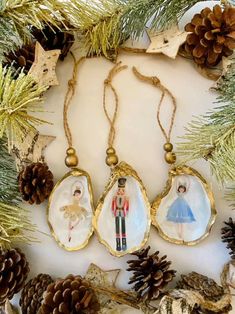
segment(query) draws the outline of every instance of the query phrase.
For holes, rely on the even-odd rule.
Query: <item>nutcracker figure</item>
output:
[[[112,203],[112,211],[115,218],[116,240],[116,250],[119,251],[124,251],[127,249],[126,232],[125,218],[127,217],[129,209],[129,199],[126,194],[125,188],[126,184],[126,178],[119,178],[118,181],[118,189],[116,194],[113,198]]]

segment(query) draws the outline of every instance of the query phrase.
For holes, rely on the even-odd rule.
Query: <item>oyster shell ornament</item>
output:
[[[215,221],[216,216],[216,212],[213,194],[205,179],[194,169],[187,166],[183,166],[169,169],[169,177],[165,189],[157,196],[152,205],[152,211],[151,213],[153,225],[158,229],[160,235],[166,240],[175,244],[194,245],[207,237]]]
[[[163,147],[165,154],[165,161],[170,165],[169,176],[166,186],[162,193],[156,197],[152,205],[151,215],[152,223],[158,230],[160,235],[167,241],[177,244],[193,245],[198,243],[209,235],[210,230],[215,221],[217,213],[215,207],[213,194],[206,180],[195,170],[187,166],[182,166],[178,167],[175,165],[176,161],[176,155],[173,150],[173,145],[171,142],[171,134],[174,124],[177,107],[176,99],[169,89],[164,86],[157,76],[150,77],[142,75],[134,66],[133,72],[138,79],[148,83],[156,87],[161,91],[161,95],[157,109],[157,123],[166,141]],[[163,126],[160,115],[164,100],[167,95],[172,104],[172,113],[169,119],[169,126],[168,130]]]
[[[86,171],[77,168],[78,162],[78,158],[75,150],[72,146],[72,134],[68,123],[67,112],[75,91],[77,78],[78,66],[85,58],[81,58],[77,62],[74,57],[73,78],[69,80],[67,93],[64,102],[64,128],[69,147],[66,152],[65,165],[71,169],[55,186],[50,196],[48,204],[47,213],[48,222],[51,232],[55,239],[61,247],[69,251],[74,251],[84,248],[87,244],[93,232],[92,219],[94,210],[93,201],[93,195],[90,177]]]
[[[151,222],[150,213],[150,206],[145,189],[142,182],[133,168],[124,162],[121,163],[112,169],[108,184],[107,185],[104,192],[99,201],[95,212],[94,221],[94,227],[100,242],[105,245],[112,255],[120,257],[133,252],[143,247],[148,240]]]
[[[91,182],[90,178],[87,172],[77,168],[74,168],[65,175],[55,186],[50,196],[48,206],[48,222],[53,236],[60,246],[69,251],[75,251],[84,248],[88,243],[89,239],[93,233],[92,220],[94,208],[93,207],[93,196]]]
[[[106,246],[110,253],[115,256],[120,257],[140,249],[145,245],[149,235],[151,220],[150,212],[151,206],[148,200],[144,186],[136,171],[130,166],[124,162],[118,163],[118,158],[113,145],[115,137],[115,123],[117,116],[119,102],[117,93],[112,83],[113,77],[127,66],[122,66],[120,61],[111,70],[108,76],[104,82],[103,103],[104,112],[110,125],[108,144],[106,163],[111,169],[111,174],[107,185],[98,203],[93,220],[93,225],[100,242]],[[106,102],[106,95],[107,89],[110,89],[114,96],[115,102],[115,107],[113,113],[109,115]]]

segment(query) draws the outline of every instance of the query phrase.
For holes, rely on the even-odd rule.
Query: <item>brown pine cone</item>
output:
[[[39,274],[39,275],[29,281],[24,287],[21,294],[20,303],[22,314],[34,314],[38,313],[38,311],[41,305],[42,299],[43,301],[43,294],[46,290],[49,285],[53,282],[53,279],[47,274]]]
[[[232,259],[235,259],[235,223],[231,217],[230,217],[228,221],[227,222],[223,222],[225,223],[225,228],[224,226],[221,230],[222,238],[222,242],[228,243],[227,244],[227,249],[231,250],[230,251],[230,254]]]
[[[79,276],[68,275],[65,279],[60,279],[53,283],[49,285],[44,296],[42,304],[40,311],[40,314],[49,314],[53,313],[58,314],[62,313],[65,314],[77,314],[75,313],[84,314],[94,314],[99,312],[100,306],[97,298],[94,291],[90,288],[88,283],[82,278]]]
[[[224,10],[219,5],[215,5],[212,10],[207,7],[193,17],[192,21],[185,26],[185,30],[192,33],[187,36],[185,46],[185,50],[192,55],[196,63],[203,67],[208,66],[208,67],[217,65],[221,60],[223,56],[231,56],[235,47],[235,7],[226,6]]]
[[[45,163],[37,162],[38,163],[33,163],[27,166],[19,173],[18,178],[18,182],[19,190],[22,195],[23,200],[27,201],[31,204],[41,204],[44,200],[48,198],[53,188],[53,174]]]
[[[45,50],[61,49],[60,60],[62,60],[62,62],[67,55],[71,48],[73,44],[75,39],[73,34],[68,32],[62,31],[50,25],[46,25],[42,30],[32,27],[31,32],[32,34]]]
[[[27,74],[29,71],[34,61],[35,53],[35,44],[33,41],[32,43],[24,45],[18,49],[19,50],[9,52],[5,57],[4,65],[11,66],[18,72],[23,68],[24,73]]]
[[[199,274],[195,272],[192,272],[187,275],[181,275],[181,280],[178,281],[177,286],[178,289],[182,289],[198,291],[201,295],[207,299],[215,302],[221,299],[221,298],[225,293],[223,287],[219,286],[214,280],[209,278],[206,276]]]
[[[170,261],[166,261],[166,255],[160,258],[158,255],[159,253],[158,251],[151,255],[147,255],[150,249],[150,245],[146,248],[135,253],[132,254],[138,256],[138,260],[131,260],[127,262],[129,265],[128,271],[133,271],[134,273],[130,279],[129,284],[135,283],[134,288],[138,295],[138,297],[144,300],[153,300],[157,299],[164,290],[168,283],[174,278],[176,271],[174,270],[169,270],[171,263]]]
[[[27,278],[29,271],[29,265],[24,254],[18,249],[11,249],[9,250],[0,250],[0,305],[3,305],[7,299],[10,299],[23,288],[25,282]]]

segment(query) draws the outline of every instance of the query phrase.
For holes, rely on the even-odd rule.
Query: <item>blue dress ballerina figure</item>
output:
[[[167,218],[166,216],[167,221],[173,222],[177,224],[178,226],[178,235],[180,239],[183,239],[183,228],[184,224],[188,223],[192,223],[196,221],[191,208],[190,207],[188,203],[184,198],[184,194],[188,191],[185,185],[179,185],[177,191],[178,198],[177,196],[177,198],[172,204],[169,208],[167,214]]]

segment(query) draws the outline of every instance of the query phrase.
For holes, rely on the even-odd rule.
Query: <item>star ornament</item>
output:
[[[151,43],[146,52],[149,53],[161,53],[169,57],[170,58],[175,59],[178,53],[178,51],[180,47],[186,40],[186,38],[188,34],[188,32],[178,30],[180,29],[176,25],[171,28],[164,31],[159,32],[155,32],[149,31],[147,32],[150,39]]]
[[[37,83],[41,86],[50,86],[59,85],[55,70],[57,62],[61,52],[61,50],[53,50],[45,51],[42,47],[38,42],[36,42],[35,51],[35,59],[32,65],[28,74],[29,75],[34,78]]]
[[[15,157],[16,165],[17,169],[19,170],[23,164],[25,164],[33,162],[43,162],[44,160],[44,152],[45,148],[56,138],[54,136],[44,135],[37,133],[39,132],[33,133],[35,132],[29,132],[21,142],[17,142],[13,144],[12,152]]]

